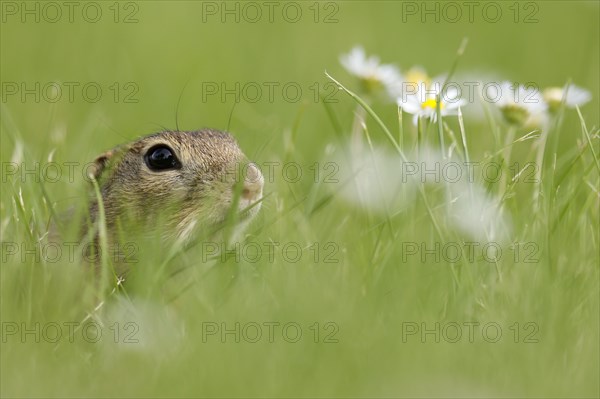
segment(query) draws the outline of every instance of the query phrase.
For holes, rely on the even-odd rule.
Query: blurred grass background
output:
[[[337,243],[339,264],[314,263],[309,256],[294,264],[284,261],[251,263],[229,259],[206,271],[193,249],[173,262],[199,269],[175,309],[162,305],[161,289],[144,290],[132,284],[132,301],[142,303],[135,319],[147,345],[68,343],[21,343],[10,337],[2,344],[1,394],[8,397],[156,396],[367,397],[597,397],[599,393],[598,198],[585,189],[586,178],[598,185],[598,175],[577,164],[565,182],[556,208],[535,216],[528,211],[530,191],[510,200],[515,241],[537,242],[541,262],[530,264],[503,262],[504,281],[498,282],[494,266],[482,261],[460,266],[457,286],[449,265],[402,261],[400,242],[436,240],[422,203],[392,220],[393,232],[383,227],[385,218],[343,203],[306,175],[299,184],[288,184],[278,176],[265,190],[271,193],[251,230],[255,242]],[[464,15],[460,23],[421,21],[419,16],[403,16],[403,2],[379,1],[319,2],[320,19],[335,9],[336,23],[314,23],[313,2],[298,2],[304,15],[298,23],[287,23],[276,9],[273,22],[221,22],[220,16],[203,16],[203,1],[137,1],[136,24],[113,23],[110,2],[101,2],[104,17],[93,25],[75,15],[75,23],[21,22],[11,15],[1,24],[1,82],[98,82],[105,91],[98,103],[83,102],[77,89],[75,102],[22,102],[15,95],[2,102],[2,163],[11,160],[18,139],[24,143],[26,162],[44,161],[52,151],[57,162],[88,162],[104,150],[163,128],[228,128],[237,137],[244,152],[258,162],[293,160],[304,166],[325,159],[326,149],[342,145],[323,104],[315,101],[311,85],[326,85],[325,70],[352,88],[357,84],[339,65],[338,56],[357,44],[404,69],[419,63],[433,75],[448,71],[462,38],[469,37],[469,46],[458,67],[460,75],[492,75],[519,82],[536,82],[540,87],[561,86],[569,79],[592,92],[594,99],[581,110],[590,130],[598,124],[599,73],[599,8],[597,2],[547,1],[519,3],[522,21],[528,3],[538,5],[537,24],[514,23],[510,2],[498,2],[504,14],[499,23],[486,22],[476,8],[473,24]],[[78,265],[2,261],[2,322],[78,322],[95,306],[93,288]],[[43,201],[39,184],[2,181],[2,241],[29,242],[28,227],[49,220],[49,205]],[[306,335],[300,342],[202,342],[202,322],[242,322],[298,322]],[[436,342],[416,336],[403,343],[402,323],[470,322],[496,322],[504,329],[501,342]],[[257,103],[222,101],[218,95],[202,100],[202,82],[233,83],[298,82],[303,90],[302,101],[288,103],[276,87],[273,103],[264,96]],[[567,112],[560,132],[557,159],[571,158],[582,135],[576,112]],[[45,184],[48,196],[58,206],[83,204],[84,181]],[[488,124],[467,121],[467,134],[476,160],[492,147],[492,135]],[[356,105],[339,91],[331,107],[348,136]],[[336,322],[338,343],[313,343],[310,324]],[[113,102],[108,86],[133,82],[138,86],[137,103]],[[534,322],[539,328],[537,343],[514,342],[510,325]],[[151,245],[141,247],[139,269],[152,271],[162,252]],[[387,124],[397,126],[395,106],[376,105]],[[21,189],[26,213],[17,214],[14,199]],[[385,145],[376,125],[369,123],[372,137]],[[525,163],[527,151],[515,150],[517,160]],[[561,207],[570,200],[578,206]],[[134,9],[122,7],[122,15]]]

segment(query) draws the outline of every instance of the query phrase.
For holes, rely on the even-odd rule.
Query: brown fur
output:
[[[114,238],[118,229],[127,230],[127,226],[133,223],[142,226],[151,226],[160,217],[173,237],[187,239],[193,231],[222,221],[229,210],[234,194],[234,187],[240,166],[248,162],[235,140],[230,134],[216,130],[205,129],[197,131],[165,131],[144,137],[130,144],[117,147],[97,157],[91,175],[98,181],[104,206],[109,237]],[[174,152],[181,163],[181,169],[154,171],[147,167],[144,158],[147,150],[158,144],[168,145]],[[94,223],[98,216],[98,203],[93,199],[90,209],[91,218]],[[240,200],[240,208],[250,205],[249,201]],[[262,175],[258,172],[260,180],[260,198],[262,194]],[[258,211],[259,205],[251,209],[251,217]]]

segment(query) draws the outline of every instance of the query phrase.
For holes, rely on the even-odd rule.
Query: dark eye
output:
[[[168,146],[164,145],[156,145],[148,150],[145,156],[145,161],[148,167],[152,170],[159,171],[157,170],[179,169],[181,165],[174,153]]]

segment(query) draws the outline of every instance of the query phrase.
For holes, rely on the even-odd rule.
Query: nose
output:
[[[256,164],[250,163],[248,165],[243,187],[241,195],[243,199],[253,202],[260,200],[262,197],[262,192],[264,184],[264,177],[259,169]]]

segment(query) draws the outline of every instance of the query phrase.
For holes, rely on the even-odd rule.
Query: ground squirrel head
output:
[[[118,228],[127,232],[127,224],[146,225],[160,221],[166,224],[165,228],[178,238],[186,238],[198,228],[215,225],[223,221],[236,203],[243,219],[249,219],[259,211],[264,181],[262,174],[256,165],[248,161],[231,134],[211,129],[195,131],[166,131],[150,135],[131,143],[117,147],[99,156],[95,161],[90,174],[98,181],[105,210],[107,228],[111,231]],[[90,210],[93,220],[97,219],[98,203],[93,201]]]

